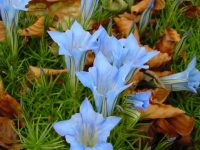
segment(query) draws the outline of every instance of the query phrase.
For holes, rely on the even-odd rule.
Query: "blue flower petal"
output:
[[[96,118],[96,113],[93,109],[93,108],[88,99],[85,99],[82,103],[80,108],[80,112],[83,122],[85,122],[92,123]],[[91,117],[88,117],[89,116]]]
[[[118,88],[107,92],[106,96],[107,98],[107,110],[108,116],[111,115],[112,112],[114,108],[116,101],[117,96],[124,90],[131,86],[133,84],[129,84],[124,86],[118,87]]]
[[[113,146],[109,143],[103,142],[99,142],[95,147],[90,150],[113,150]],[[87,150],[89,150],[88,148]]]
[[[107,117],[104,121],[99,124],[99,138],[100,138],[99,140],[103,142],[106,142],[107,139],[110,134],[110,131],[120,122],[121,118],[113,116],[109,116],[111,117]]]
[[[77,127],[79,124],[80,122],[81,124],[81,116],[78,114],[74,115],[73,115],[71,120],[61,121],[58,122],[53,124],[53,127],[57,133],[61,136],[65,136],[69,134],[70,135],[75,135],[77,131]]]

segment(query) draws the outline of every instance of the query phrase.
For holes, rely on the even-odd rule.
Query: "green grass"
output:
[[[25,75],[29,65],[47,68],[54,68],[58,69],[65,68],[65,63],[62,56],[54,55],[50,52],[51,43],[52,41],[46,32],[43,37],[39,38],[34,37],[30,37],[27,44],[22,37],[19,38],[20,52],[18,59],[13,61],[9,54],[9,49],[4,42],[0,42],[0,74],[4,82],[6,90],[22,104],[23,109],[23,113],[25,117],[25,125],[21,128],[17,130],[24,149],[31,150],[69,149],[69,145],[52,129],[52,123],[61,120],[69,119],[73,114],[79,111],[79,106],[86,96],[91,100],[94,98],[88,89],[83,89],[83,85],[79,84],[79,89],[76,94],[71,93],[70,80],[69,76],[66,74],[50,78],[44,75],[40,81],[29,81]],[[157,27],[147,26],[146,30],[147,34],[142,35],[142,43],[152,45],[158,40],[160,35],[166,27],[171,27],[175,29],[182,35],[190,29],[192,28],[192,32],[185,44],[184,48],[187,53],[187,63],[184,63],[180,58],[177,63],[173,65],[173,69],[180,71],[184,70],[188,63],[195,54],[197,56],[198,66],[200,70],[200,46],[199,42],[200,38],[200,19],[188,19],[181,15],[179,9],[173,10],[173,5],[174,0],[167,0],[166,7],[155,16],[158,23]],[[122,121],[111,133],[109,140],[113,145],[115,150],[147,150],[148,146],[144,142],[148,137],[143,136],[140,130],[136,128],[142,125],[141,123],[137,123],[134,127],[127,127],[127,118],[122,115]],[[195,95],[185,92],[176,93],[176,99],[172,93],[169,99],[171,104],[185,110],[187,114],[195,118],[195,128],[192,134],[192,139],[195,146],[189,149],[200,149],[200,94]],[[161,139],[154,148],[156,150],[169,149],[173,149],[173,143],[169,142],[165,139]],[[33,23],[33,18],[25,18],[26,21],[20,23],[20,27],[24,27]],[[31,89],[27,84],[26,84],[28,80],[32,85]],[[20,93],[21,88],[25,89],[25,94]],[[107,16],[108,12],[105,12],[104,16]],[[62,83],[58,83],[58,80],[62,80]],[[24,14],[21,19],[26,17]],[[195,1],[196,5],[200,3]],[[49,23],[47,20],[47,26]]]

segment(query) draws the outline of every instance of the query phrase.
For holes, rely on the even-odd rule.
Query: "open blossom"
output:
[[[72,116],[71,119],[54,123],[53,127],[58,134],[65,137],[66,141],[71,145],[70,150],[112,150],[113,148],[111,144],[106,142],[111,130],[120,122],[120,118],[118,117],[112,116],[104,118],[101,114],[97,113],[94,111],[92,106],[89,101],[86,98],[82,103],[80,109],[80,113],[77,113]]]
[[[141,92],[137,93],[133,95],[128,95],[127,98],[127,103],[131,104],[132,107],[139,109],[147,109],[149,105],[149,103],[151,96],[151,92]]]
[[[48,32],[51,37],[59,46],[59,54],[61,55],[65,55],[66,61],[67,66],[68,70],[72,70],[79,71],[83,70],[83,69],[85,62],[85,56],[87,51],[89,50],[93,50],[98,48],[96,39],[97,39],[98,34],[92,35],[83,29],[81,25],[76,21],[75,21],[72,26],[70,30],[68,30],[65,32],[52,31],[48,31]]]
[[[24,6],[26,6],[30,0],[0,0],[0,4],[1,16],[3,21],[5,25],[5,26],[9,24],[10,25],[12,25],[14,21],[16,16],[17,16],[18,19],[18,12],[21,10],[25,11],[28,9]],[[15,23],[17,24],[18,20],[17,19]]]
[[[118,95],[124,90],[130,86],[131,86],[131,84],[127,85],[124,84],[124,80],[121,75],[119,70],[116,66],[112,66],[101,52],[99,52],[96,57],[94,61],[94,66],[90,68],[89,67],[89,72],[77,72],[76,74],[78,78],[82,83],[85,86],[91,89],[93,93],[97,110],[102,113],[106,116],[107,116],[111,115],[116,103]]]
[[[196,58],[195,56],[189,64],[185,71],[171,75],[160,78],[163,83],[169,90],[176,91],[184,91],[182,90],[190,91],[194,93],[198,93],[197,92],[196,90],[199,88],[200,84],[200,71],[194,67],[196,67]]]
[[[88,22],[91,18],[94,12],[95,11],[98,4],[99,0],[81,0],[81,12],[80,10],[81,14],[81,18],[83,23]]]
[[[103,27],[100,27],[96,33],[101,32],[99,36],[98,41],[99,48],[95,51],[94,51],[96,55],[99,51],[101,51],[111,64],[119,68],[117,69],[122,68],[120,69],[127,72],[123,72],[123,75],[127,82],[129,79],[133,74],[137,68],[143,68],[147,69],[148,67],[149,66],[144,64],[159,53],[158,51],[147,52],[145,48],[144,47],[140,47],[133,34],[130,34],[126,39],[122,39],[118,40],[113,36],[109,36]]]

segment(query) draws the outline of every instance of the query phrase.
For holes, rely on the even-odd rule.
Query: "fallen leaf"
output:
[[[174,73],[174,71],[158,71],[150,70],[153,71],[158,77],[162,77],[170,75]]]
[[[131,7],[131,12],[133,13],[137,13],[135,14],[142,12],[146,9],[148,5],[151,0],[141,0],[141,1]]]
[[[161,133],[166,134],[170,137],[174,137],[176,135],[180,135],[184,137],[190,135],[194,127],[194,118],[188,116],[184,114],[181,114],[174,117],[165,119],[158,119],[156,122],[156,130]]]
[[[12,97],[6,92],[1,92],[0,95],[0,116],[5,117],[12,119],[16,118],[21,119],[23,118],[21,105],[18,103],[16,99]]]
[[[136,23],[139,22],[140,16],[135,16],[137,15],[126,13],[126,12],[123,14],[119,15],[119,16],[114,18],[115,23],[119,32],[125,37],[127,37],[133,25],[134,24],[132,23]],[[140,38],[138,29],[136,25],[136,24],[134,26],[134,33],[133,33],[135,37],[138,42],[139,44],[140,42]]]
[[[148,64],[150,68],[158,68],[164,66],[170,62],[172,58],[171,59],[171,55],[170,57],[167,53],[159,53],[159,54],[155,56],[150,60],[147,62],[147,66]]]
[[[138,83],[144,79],[144,75],[143,72],[142,72],[138,69],[134,74],[130,82],[134,84],[132,85],[137,85]]]
[[[193,18],[200,17],[200,6],[194,6],[190,5],[189,7],[188,5],[183,13],[183,15],[191,19]]]
[[[89,66],[88,67],[92,66],[94,61],[95,57],[94,53],[92,51],[88,51],[87,53],[85,66]]]
[[[67,73],[67,69],[59,69],[61,70],[54,69],[44,68],[40,68],[32,66],[29,66],[29,69],[27,75],[28,79],[33,80],[38,79],[44,74],[49,76],[53,76],[55,75]]]
[[[154,103],[163,103],[169,95],[170,93],[167,89],[163,88],[156,88],[152,90],[151,89],[152,93],[151,102]]]
[[[63,2],[55,3],[56,4],[52,5],[48,8],[48,14],[50,18],[54,18],[53,21],[53,26],[56,27],[62,27],[63,30],[66,30],[68,26],[67,25],[68,22],[71,17],[73,21],[74,18],[78,18],[78,17],[80,14],[80,1],[67,1]]]
[[[6,30],[4,25],[2,21],[0,21],[0,41],[2,41],[6,39]]]
[[[148,5],[151,1],[152,0],[141,0],[141,1],[131,7],[131,11],[132,13],[136,13],[137,14],[142,12],[146,9]],[[153,10],[160,10],[164,9],[165,5],[165,0],[155,0]]]
[[[44,23],[45,19],[44,17],[40,17],[34,24],[25,29],[22,29],[18,30],[19,35],[24,36],[42,36],[44,33]]]
[[[165,0],[155,0],[155,4],[154,5],[153,10],[161,10],[165,8]]]
[[[11,150],[19,150],[21,149],[17,143],[17,135],[15,131],[14,130],[14,122],[11,120],[5,117],[0,117],[0,134],[1,132],[0,137],[0,147],[4,149]]]
[[[4,85],[2,80],[0,76],[0,93],[4,92]]]
[[[102,0],[102,4],[103,8],[109,10],[110,11],[119,12],[127,8],[128,4],[127,5],[126,1],[122,0]]]
[[[181,40],[180,36],[177,32],[177,31],[171,28],[166,28],[168,29],[165,29],[164,33],[160,38],[160,40],[156,43],[155,48],[156,49],[163,53],[165,53],[169,54],[170,57],[173,54],[176,47],[176,44]]]
[[[147,119],[156,119],[165,118],[169,118],[182,114],[184,114],[184,111],[178,108],[174,107],[170,105],[168,105],[157,103],[153,103],[155,104],[150,104],[148,108],[145,110],[138,110],[144,117],[142,118],[146,120]]]
[[[27,13],[28,15],[43,16],[47,14],[48,14],[49,18],[53,18],[53,26],[56,27],[62,27],[64,31],[65,30],[68,28],[66,28],[67,24],[67,21],[69,21],[69,17],[77,18],[80,14],[80,0],[32,0],[29,4],[28,6],[29,10]]]

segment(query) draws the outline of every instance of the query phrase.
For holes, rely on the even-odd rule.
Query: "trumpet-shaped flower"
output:
[[[92,106],[89,101],[86,98],[82,103],[80,109],[80,113],[76,113],[76,114],[72,116],[70,120],[68,120],[57,122],[53,124],[53,127],[58,134],[65,137],[66,141],[71,144],[70,145],[70,149],[73,150],[112,150],[113,148],[111,144],[106,142],[111,130],[120,122],[120,118],[118,117],[112,116],[104,118],[101,114],[97,113],[94,111]]]
[[[79,23],[75,21],[72,26],[70,30],[68,30],[65,32],[52,31],[48,31],[48,32],[51,37],[59,46],[59,54],[61,55],[65,55],[66,59],[66,63],[68,70],[75,69],[71,67],[74,66],[76,71],[84,70],[83,69],[85,61],[85,55],[88,50],[94,50],[98,48],[97,41],[96,41],[98,36],[97,34],[93,35],[92,36],[89,32],[85,31]]]
[[[134,107],[138,109],[143,109],[141,110],[147,109],[149,105],[149,101],[151,97],[151,92],[141,92],[139,93],[135,93],[137,94],[127,96],[127,103],[132,105]]]
[[[107,58],[110,63],[111,64],[117,67],[118,69],[121,68],[124,77],[122,78],[126,78],[126,83],[138,67],[147,69],[149,67],[146,65],[144,65],[145,63],[159,53],[158,51],[147,52],[145,48],[138,45],[138,43],[134,37],[133,34],[130,34],[127,39],[121,39],[119,40],[117,39],[113,36],[109,36],[105,30],[101,27],[98,29],[102,32],[101,33],[98,39],[99,49],[94,53],[97,54],[99,50],[100,51],[101,51],[106,58]]]
[[[98,4],[99,0],[81,0],[81,15],[82,23],[87,23],[91,18],[94,12],[95,11]]]
[[[173,91],[184,91],[182,90],[190,91],[194,93],[197,93],[196,89],[197,90],[199,88],[200,84],[200,72],[199,70],[195,68],[196,64],[196,58],[195,56],[189,64],[185,71],[171,75],[160,78],[164,85],[169,89]]]
[[[16,25],[18,21],[18,12],[21,10],[25,11],[28,9],[24,6],[26,6],[30,0],[0,0],[0,4],[1,16],[3,21],[5,25],[5,26],[10,25],[12,25],[15,17],[17,17],[16,22],[15,21]]]
[[[93,93],[97,110],[102,113],[106,116],[111,114],[115,106],[117,98],[120,93],[131,85],[132,84],[126,85],[124,84],[124,80],[121,75],[119,70],[116,66],[112,66],[101,52],[99,52],[96,57],[94,61],[94,66],[90,68],[89,67],[89,72],[77,72],[76,74],[78,78],[82,83],[85,86],[91,89]]]

